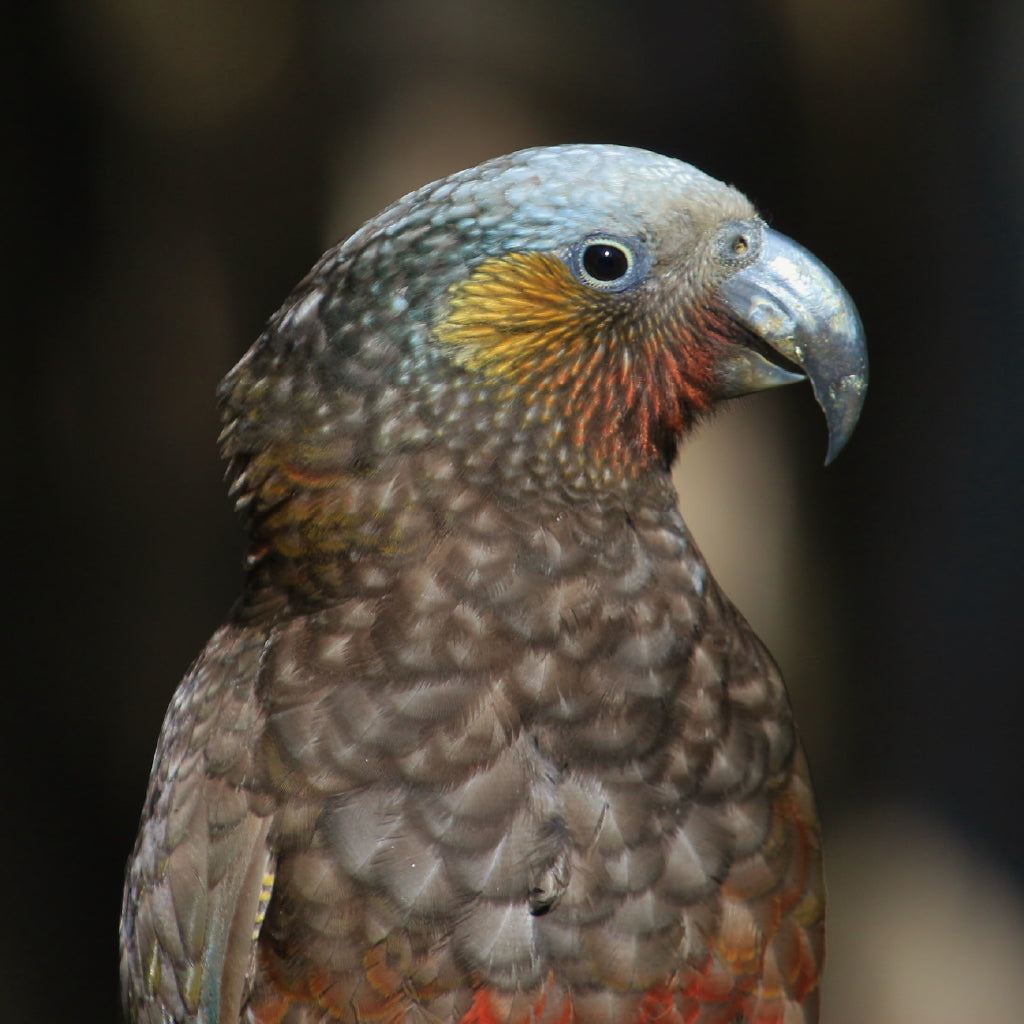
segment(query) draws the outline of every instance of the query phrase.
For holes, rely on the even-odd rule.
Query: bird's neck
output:
[[[467,431],[457,443],[403,445],[375,462],[333,458],[330,453],[350,450],[341,440],[323,447],[296,445],[259,455],[245,475],[254,492],[246,497],[250,533],[248,593],[242,607],[247,618],[288,615],[330,605],[369,588],[385,593],[394,580],[447,544],[504,553],[510,571],[517,572],[524,559],[534,564],[538,580],[551,577],[557,565],[544,566],[544,554],[553,531],[565,534],[554,546],[572,542],[579,554],[604,567],[603,554],[622,542],[635,547],[644,527],[686,546],[688,540],[668,473],[659,466],[644,474],[609,473],[580,457],[537,458],[534,440],[493,431]],[[467,587],[478,577],[467,566]],[[540,545],[532,555],[522,553],[533,543]]]
[[[792,729],[779,678],[768,656],[715,584],[682,521],[668,477],[653,477],[626,493],[590,494],[497,482],[494,474],[475,475],[452,461],[451,450],[425,447],[374,471],[342,477],[291,473],[292,496],[267,512],[262,544],[255,552],[248,596],[238,610],[241,618],[298,631],[306,671],[340,683],[350,662],[357,677],[406,693],[469,687],[503,710],[509,722],[528,727],[536,755],[554,771],[603,765],[619,780],[625,764],[645,763],[644,771],[671,773],[672,783],[687,792],[707,777],[714,786],[735,787],[779,770],[792,753]],[[458,701],[433,721],[439,731],[450,713],[456,732],[470,732]],[[736,779],[729,734],[755,752],[742,760],[744,779]],[[771,719],[750,721],[750,701],[773,709]],[[670,747],[681,735],[687,738],[686,757],[673,759]],[[743,724],[735,734],[726,705],[735,706]],[[487,751],[490,733],[466,740]],[[426,773],[433,747],[422,745]],[[739,680],[740,692],[730,693],[728,680]]]
[[[483,523],[496,522],[514,538],[544,534],[550,523],[565,523],[583,550],[597,551],[634,530],[637,518],[685,538],[668,469],[678,432],[689,424],[682,422],[655,442],[655,431],[629,432],[641,391],[630,392],[618,406],[607,396],[591,395],[601,413],[584,420],[567,414],[562,393],[509,385],[507,377],[471,372],[427,344],[377,354],[366,339],[350,357],[317,368],[313,352],[301,352],[312,363],[292,375],[286,388],[276,383],[275,352],[257,349],[229,376],[221,395],[227,415],[221,446],[232,463],[229,475],[250,534],[247,596],[241,608],[247,616],[275,617],[329,605],[362,588],[371,574],[385,581],[453,537],[480,538]],[[363,366],[378,356],[391,366],[385,374]],[[361,378],[377,380],[360,388]]]

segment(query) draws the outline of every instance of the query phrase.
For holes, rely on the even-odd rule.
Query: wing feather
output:
[[[214,1024],[235,1024],[254,970],[255,942],[273,879],[273,858],[267,839],[271,819],[253,809],[252,776],[253,742],[261,731],[261,713],[255,691],[267,637],[259,630],[228,627],[218,631],[179,687],[166,717],[153,768],[139,836],[127,873],[121,932],[121,974],[128,1018],[137,1024],[161,1024],[191,1020]]]

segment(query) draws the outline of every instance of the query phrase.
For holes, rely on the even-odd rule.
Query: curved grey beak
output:
[[[853,301],[835,276],[807,250],[789,238],[765,226],[758,260],[729,278],[719,289],[730,315],[806,376],[826,417],[829,435],[826,465],[833,460],[851,436],[863,405],[868,379],[868,363],[863,328]],[[800,380],[802,375],[772,361],[769,354],[738,346],[734,357],[723,367],[721,380],[725,396],[738,395]]]

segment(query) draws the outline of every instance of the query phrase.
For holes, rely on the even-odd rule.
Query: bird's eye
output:
[[[621,279],[628,273],[631,263],[630,255],[619,246],[604,242],[589,244],[583,251],[582,265],[587,274],[599,282],[606,283]]]
[[[597,237],[586,239],[577,247],[573,261],[577,275],[582,282],[598,290],[611,291],[620,290],[633,284],[638,274],[638,261],[633,249],[618,239]]]

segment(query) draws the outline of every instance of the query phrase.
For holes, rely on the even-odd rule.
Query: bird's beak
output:
[[[733,346],[718,370],[722,397],[731,397],[801,380],[805,375],[825,415],[829,434],[826,464],[832,461],[848,440],[858,420],[867,388],[868,368],[864,333],[854,302],[833,274],[808,251],[782,234],[765,227],[759,259],[729,278],[720,289],[728,314],[762,341],[770,352],[742,345]],[[773,353],[783,357],[778,363],[773,358]]]

